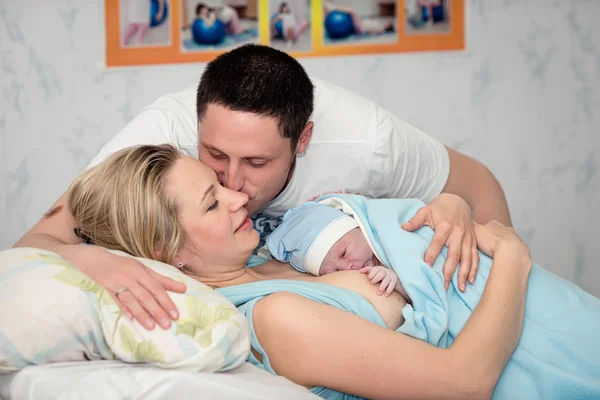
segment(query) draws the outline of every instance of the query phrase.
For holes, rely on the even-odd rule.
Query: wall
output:
[[[592,38],[600,38],[600,2],[593,0],[565,1],[530,0],[468,1],[468,51],[300,60],[311,74],[350,88],[370,98],[450,146],[483,161],[496,175],[506,191],[515,226],[531,246],[534,258],[554,272],[600,296],[600,268],[597,259],[600,218],[597,205],[600,195],[600,113],[600,44]],[[51,205],[78,171],[84,168],[100,147],[138,112],[140,108],[161,95],[192,85],[199,77],[204,66],[193,64],[109,70],[103,69],[103,2],[69,0],[8,0],[0,5],[0,189],[0,248],[10,247]]]
[[[349,7],[353,9],[358,15],[363,16],[374,16],[379,14],[379,6],[377,0],[333,0],[332,3],[337,6],[342,7]]]

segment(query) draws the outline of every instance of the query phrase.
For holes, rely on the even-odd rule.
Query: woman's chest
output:
[[[395,291],[388,296],[378,295],[379,284],[374,285],[369,282],[366,275],[356,271],[340,271],[318,277],[310,276],[299,277],[298,279],[323,283],[344,288],[355,292],[363,297],[372,305],[382,318],[386,324],[388,328],[396,330],[401,326],[404,321],[402,314],[402,309],[407,303],[404,297]]]

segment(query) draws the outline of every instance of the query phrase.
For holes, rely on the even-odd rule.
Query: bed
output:
[[[150,260],[139,260],[157,272],[185,282],[188,290],[184,294],[170,293],[171,297],[180,312],[180,318],[167,329],[146,330],[137,321],[124,317],[108,293],[74,266],[56,254],[38,249],[19,248],[0,251],[0,399],[162,399],[166,398],[251,399],[312,399],[317,398],[305,388],[254,366],[246,361],[250,352],[250,333],[246,319],[229,300],[207,286],[182,274],[170,266]]]
[[[184,399],[219,399],[226,400],[249,399],[278,399],[301,400],[319,399],[304,387],[297,385],[282,377],[275,376],[248,363],[226,373],[195,373],[173,370],[165,370],[145,365],[129,365],[119,361],[103,361],[59,363],[27,367],[19,372],[0,376],[0,399],[7,400],[82,399],[98,400],[123,399],[139,399],[150,400],[171,398]]]

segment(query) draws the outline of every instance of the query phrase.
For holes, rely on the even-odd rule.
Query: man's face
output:
[[[219,105],[210,104],[198,128],[199,138],[198,150],[200,160],[215,171],[220,182],[227,188],[245,193],[250,198],[246,208],[251,216],[259,212],[278,195],[285,186],[294,158],[291,146],[291,140],[280,135],[278,128],[278,121],[274,118],[264,117],[251,113],[231,110]],[[297,150],[303,151],[306,146],[298,146]]]

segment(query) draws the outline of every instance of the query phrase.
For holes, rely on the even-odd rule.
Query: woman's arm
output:
[[[206,17],[200,17],[204,22],[206,27],[211,27],[215,22],[217,18],[216,19],[216,14],[217,13],[210,11]]]
[[[133,258],[114,255],[97,246],[81,245],[81,240],[75,235],[74,230],[76,223],[66,203],[66,194],[63,194],[41,220],[22,237],[13,247],[29,247],[47,250],[56,253],[76,266],[84,273],[113,294],[122,287],[130,290],[119,297],[113,296],[114,300],[126,314],[134,317],[148,329],[153,329],[156,323],[167,329],[170,325],[170,320],[178,318],[177,309],[165,290],[180,292],[185,292],[185,285],[156,273]]]
[[[517,345],[522,327],[527,281],[532,262],[527,247],[518,240],[500,239],[489,229],[478,226],[478,241],[484,241],[482,249],[495,256],[493,267],[481,301],[463,330],[449,349],[441,349],[415,339],[378,326],[350,313],[285,292],[277,293],[258,302],[253,311],[254,326],[259,341],[267,353],[276,372],[301,385],[325,387],[369,398],[443,398],[447,399],[490,398],[501,373]]]

